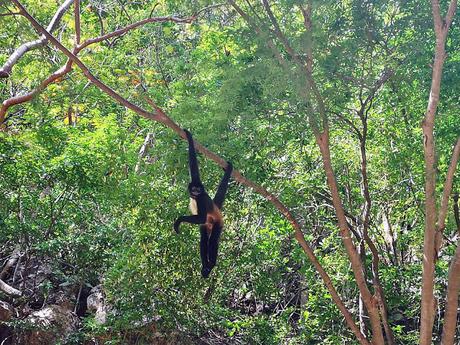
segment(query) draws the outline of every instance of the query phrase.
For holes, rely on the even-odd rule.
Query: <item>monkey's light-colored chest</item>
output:
[[[189,206],[190,212],[191,210],[192,215],[196,215],[198,214],[197,203],[195,199],[191,198],[190,199]]]
[[[206,215],[206,221],[205,225],[207,226],[208,232],[209,234],[212,230],[214,222],[218,222],[222,224],[222,215],[220,211],[217,207],[214,206],[214,208],[211,212]],[[198,209],[196,200],[192,198],[190,198],[189,206],[190,212],[191,210],[192,215],[198,215]]]

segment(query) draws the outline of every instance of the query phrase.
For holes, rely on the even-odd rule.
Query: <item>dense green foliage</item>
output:
[[[223,336],[231,343],[270,344],[351,344],[356,342],[323,284],[295,240],[291,226],[273,206],[247,188],[232,181],[224,210],[226,225],[221,244],[218,265],[209,281],[200,278],[199,229],[186,225],[178,236],[171,230],[175,217],[186,213],[188,176],[186,143],[168,129],[124,109],[90,83],[77,68],[57,83],[51,85],[28,103],[10,108],[7,118],[8,131],[0,135],[0,257],[7,257],[18,243],[29,258],[51,259],[54,278],[36,288],[21,303],[41,302],[40,296],[64,283],[92,286],[102,283],[114,311],[106,325],[97,325],[86,315],[79,340],[109,333],[113,343],[123,343],[122,334],[155,320],[163,331],[177,330],[200,337]],[[283,68],[265,43],[271,34],[261,3],[253,2],[254,10],[262,18],[259,33],[226,5],[205,12],[192,24],[152,23],[129,32],[121,38],[93,45],[79,55],[96,76],[129,100],[148,108],[144,95],[152,99],[182,127],[190,129],[199,142],[231,162],[245,176],[275,193],[293,212],[348,308],[358,315],[358,291],[337,228],[319,152],[309,126],[304,84],[297,66],[285,55],[288,65]],[[369,185],[372,201],[370,231],[381,256],[380,277],[388,300],[389,320],[400,344],[417,343],[424,217],[423,204],[423,142],[420,125],[426,106],[430,84],[434,40],[429,2],[417,1],[372,1],[315,1],[313,15],[314,74],[327,103],[331,132],[332,159],[344,204],[352,219],[361,217],[362,205],[359,140],[351,125],[362,128],[356,112],[382,73],[391,69],[393,74],[377,92],[367,108],[368,124],[367,150]],[[205,1],[158,1],[121,1],[112,6],[104,1],[82,2],[82,40],[100,35],[101,22],[106,33],[151,15],[190,14],[210,4]],[[458,24],[455,20],[447,46],[449,56],[445,64],[441,103],[436,124],[437,155],[441,189],[454,143],[459,134],[460,40]],[[14,66],[12,76],[0,82],[0,100],[29,91],[65,63],[65,57],[53,49],[43,48],[29,52]],[[273,1],[273,9],[293,48],[306,54],[308,43],[296,0]],[[25,19],[19,16],[0,16],[0,66],[19,44],[37,38]],[[48,23],[56,9],[56,1],[22,1],[40,23]],[[441,254],[437,284],[439,296],[444,296],[449,261],[456,246],[449,240]],[[212,194],[223,171],[201,155],[202,176]],[[56,34],[65,45],[72,46],[74,31],[73,13],[69,10]],[[153,133],[153,144],[144,158],[138,155],[147,133]],[[457,230],[451,210],[445,235],[453,240]],[[368,252],[364,260],[370,271],[371,258]],[[453,191],[459,193],[460,185],[456,180]],[[15,9],[5,3],[0,10]]]

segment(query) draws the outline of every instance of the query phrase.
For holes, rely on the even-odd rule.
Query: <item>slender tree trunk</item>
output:
[[[328,184],[331,194],[333,205],[338,219],[338,223],[344,245],[351,263],[357,285],[359,289],[368,312],[370,322],[372,331],[372,344],[384,344],[384,340],[383,335],[377,300],[371,293],[367,285],[361,260],[351,237],[351,233],[349,229],[340,196],[331,161],[329,146],[329,136],[326,128],[323,133],[315,133],[317,143],[320,149],[323,161],[323,165],[326,175]]]
[[[437,253],[435,249],[436,227],[437,212],[436,207],[436,195],[435,191],[436,183],[436,167],[435,154],[434,131],[435,117],[439,100],[442,75],[442,70],[445,59],[445,43],[449,27],[456,9],[457,2],[452,0],[445,21],[440,14],[440,8],[438,0],[431,0],[436,40],[435,54],[432,73],[432,80],[429,99],[425,117],[422,124],[424,144],[425,176],[425,222],[424,245],[423,268],[422,283],[420,345],[431,345],[432,341],[432,331],[434,322],[436,303],[434,295],[435,265]]]
[[[447,295],[446,302],[446,306],[441,345],[454,345],[455,336],[457,325],[457,317],[458,303],[460,287],[460,241],[458,241],[457,246],[456,252],[451,262],[449,273]]]

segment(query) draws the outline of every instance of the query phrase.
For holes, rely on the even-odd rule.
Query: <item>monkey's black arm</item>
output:
[[[185,216],[181,216],[175,221],[174,225],[174,229],[178,234],[179,232],[179,227],[182,222],[186,222],[192,224],[205,224],[206,222],[206,214],[202,215],[197,215]]]
[[[231,162],[227,162],[227,166],[225,170],[225,173],[220,183],[217,191],[215,196],[213,200],[216,205],[217,205],[219,209],[222,209],[228,187],[229,180],[233,169],[232,163]]]
[[[189,131],[184,129],[185,132],[187,136],[189,147],[189,166],[191,179],[191,183],[194,184],[201,184],[201,182],[199,174],[199,170],[197,160],[196,153],[193,140],[192,135]]]

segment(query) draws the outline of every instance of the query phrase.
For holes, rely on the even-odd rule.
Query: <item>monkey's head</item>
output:
[[[189,193],[191,198],[196,198],[200,195],[204,193],[204,186],[190,183],[188,187]]]

